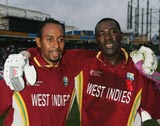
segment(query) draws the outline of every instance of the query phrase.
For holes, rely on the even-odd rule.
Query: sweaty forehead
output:
[[[116,23],[112,21],[104,21],[100,23],[99,23],[97,27],[97,31],[104,31],[106,29],[113,29],[117,28]]]

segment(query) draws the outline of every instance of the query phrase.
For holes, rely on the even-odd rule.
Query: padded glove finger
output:
[[[35,69],[34,66],[29,65],[29,63],[25,63],[27,64],[24,66],[24,73],[27,81],[30,85],[34,85],[36,81],[37,77],[37,74]]]

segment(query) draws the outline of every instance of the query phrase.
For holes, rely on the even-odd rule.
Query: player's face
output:
[[[54,64],[58,63],[61,58],[64,48],[64,32],[62,26],[57,24],[51,23],[47,24],[43,27],[42,35],[42,38],[38,40],[36,40],[37,44],[38,47],[41,48],[41,54],[44,59],[50,64]]]
[[[97,44],[102,52],[106,57],[113,57],[119,53],[121,51],[119,51],[121,47],[121,41],[122,37],[121,33],[114,22],[112,21],[104,21],[100,23],[97,27],[97,32],[96,36]]]

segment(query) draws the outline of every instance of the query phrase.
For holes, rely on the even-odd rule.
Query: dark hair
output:
[[[56,20],[52,18],[46,18],[45,20],[40,23],[38,28],[37,31],[37,37],[41,38],[42,36],[43,27],[47,24],[51,23],[56,24],[62,26],[64,33],[65,35],[65,24],[60,22],[61,21]]]
[[[121,29],[119,24],[118,21],[114,20],[116,19],[110,18],[102,18],[97,24],[95,28],[95,35],[97,32],[97,26],[102,22],[109,21],[113,21],[116,25],[120,32],[121,32]]]

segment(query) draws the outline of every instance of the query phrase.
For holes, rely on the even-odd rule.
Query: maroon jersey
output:
[[[62,59],[60,65],[56,67],[47,64],[41,56],[39,52],[35,50],[35,56],[32,58],[31,63],[35,66],[37,73],[37,80],[35,85],[33,86],[29,86],[26,81],[27,85],[24,90],[23,90],[19,92],[14,92],[10,90],[3,80],[0,82],[0,114],[4,113],[9,108],[9,112],[5,120],[3,125],[6,126],[12,126],[10,125],[19,126],[64,126],[66,121],[67,116],[70,109],[70,108],[74,94],[74,80],[72,72],[73,71],[69,63]]]
[[[160,104],[160,96],[156,90],[153,86],[152,82],[147,79],[136,70],[132,61],[131,58],[128,58],[128,54],[123,50],[122,52],[125,58],[122,62],[114,66],[102,56],[101,51],[96,55],[92,53],[85,59],[83,61],[84,64],[83,67],[79,73],[75,78],[75,83],[77,95],[78,102],[80,110],[80,114],[81,126],[133,126],[135,117],[138,111],[142,108],[148,112],[154,119],[160,118],[160,110],[158,107]],[[78,60],[77,62],[83,62],[79,60]]]
[[[61,75],[54,73],[53,70],[49,69],[44,65],[35,68],[40,70],[47,69],[52,74],[42,74],[45,76],[39,75],[38,77],[41,81],[42,77],[48,83],[52,83],[53,86],[49,86],[43,89],[44,95],[47,90],[52,92],[50,95],[58,93],[62,91],[62,95],[66,94],[63,89],[58,83],[56,88],[55,85],[55,83],[60,81],[63,77],[67,77],[61,84],[63,85],[64,81],[69,86],[72,82],[73,77],[75,76],[75,84],[78,103],[80,110],[80,115],[81,125],[84,126],[133,126],[135,116],[140,107],[141,107],[147,111],[151,114],[153,118],[160,118],[160,113],[157,107],[159,104],[159,97],[154,90],[153,86],[150,81],[144,78],[134,67],[134,65],[130,58],[128,59],[126,54],[126,59],[121,63],[115,66],[113,66],[106,60],[102,57],[100,51],[97,55],[96,52],[91,51],[77,50],[71,50],[64,53],[63,57],[59,66],[59,70],[60,68],[62,69],[58,71]],[[64,107],[60,106],[54,106],[55,108],[50,107],[49,109],[54,111],[48,111],[44,117],[50,118],[50,122],[53,126],[57,124],[58,125],[63,125],[65,121],[69,107],[70,102],[68,101]],[[43,104],[47,104],[44,99],[50,97],[47,95],[40,98],[44,100],[38,100],[39,95],[33,95],[34,100],[33,99],[31,109],[33,106],[33,104],[42,106]],[[73,89],[72,85],[66,92],[71,96]],[[41,111],[38,111],[39,122],[43,122],[43,116],[40,116]],[[46,123],[47,118],[44,118],[45,125],[50,125]],[[39,110],[43,110],[46,107],[42,107],[41,106]],[[28,114],[29,120],[33,116]],[[31,51],[35,54],[39,51]],[[65,81],[71,77],[71,81]],[[33,94],[38,94],[39,93],[34,92],[30,92]],[[36,88],[28,86],[27,88]],[[39,64],[37,60],[35,64]],[[10,122],[14,119],[9,119]],[[33,112],[27,112],[31,114]],[[54,70],[58,68],[57,66]],[[53,90],[51,88],[55,87]],[[33,102],[34,101],[38,101],[39,102]],[[53,83],[49,81],[55,82]],[[39,108],[38,106],[35,107]],[[60,110],[62,111],[55,111]],[[37,124],[41,125],[40,123]]]

